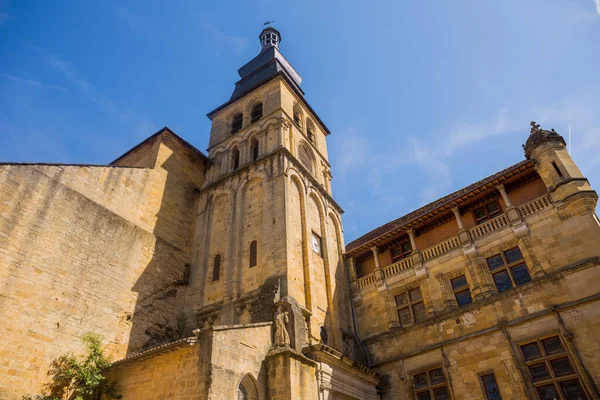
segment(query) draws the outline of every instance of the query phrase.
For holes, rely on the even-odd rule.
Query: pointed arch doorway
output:
[[[246,374],[239,384],[237,391],[237,400],[259,400],[258,389],[254,378],[250,374]]]

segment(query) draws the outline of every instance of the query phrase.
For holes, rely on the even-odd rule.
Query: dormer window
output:
[[[231,125],[231,133],[233,134],[237,132],[242,129],[243,121],[243,113],[238,113],[233,117]]]
[[[257,121],[262,117],[263,113],[263,104],[261,103],[257,103],[252,107],[251,116],[251,123],[253,123]]]

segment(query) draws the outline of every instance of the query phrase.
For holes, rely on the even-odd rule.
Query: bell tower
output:
[[[341,219],[342,210],[331,196],[331,176],[326,143],[330,131],[305,99],[300,85],[302,78],[278,49],[283,39],[280,32],[271,26],[260,32],[260,53],[237,71],[240,77],[229,100],[208,114],[212,122],[208,153],[210,162],[205,183],[199,194],[190,289],[186,304],[188,328],[268,322],[274,321],[274,313],[284,310],[290,315],[290,347],[297,352],[310,345],[323,344],[342,352],[345,347],[349,353],[356,344],[353,335],[346,274],[342,256],[344,246]]]

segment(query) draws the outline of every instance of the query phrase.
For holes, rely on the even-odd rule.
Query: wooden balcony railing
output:
[[[410,268],[414,265],[411,257],[407,257],[397,262],[383,268],[382,270],[384,278],[393,275]]]
[[[458,236],[456,236],[442,242],[428,248],[422,251],[423,260],[427,260],[438,256],[448,252],[460,246],[460,240]]]

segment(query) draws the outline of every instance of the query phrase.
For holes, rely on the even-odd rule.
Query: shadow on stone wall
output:
[[[185,164],[172,154],[158,167],[166,171],[167,176],[162,194],[162,199],[153,233],[155,237],[155,243],[144,243],[145,251],[154,250],[152,257],[132,289],[138,295],[133,314],[123,316],[131,325],[131,333],[127,352],[128,356],[178,339],[184,336],[186,323],[183,311],[185,295],[190,276],[190,250],[193,233],[197,191],[197,186],[186,177]]]

